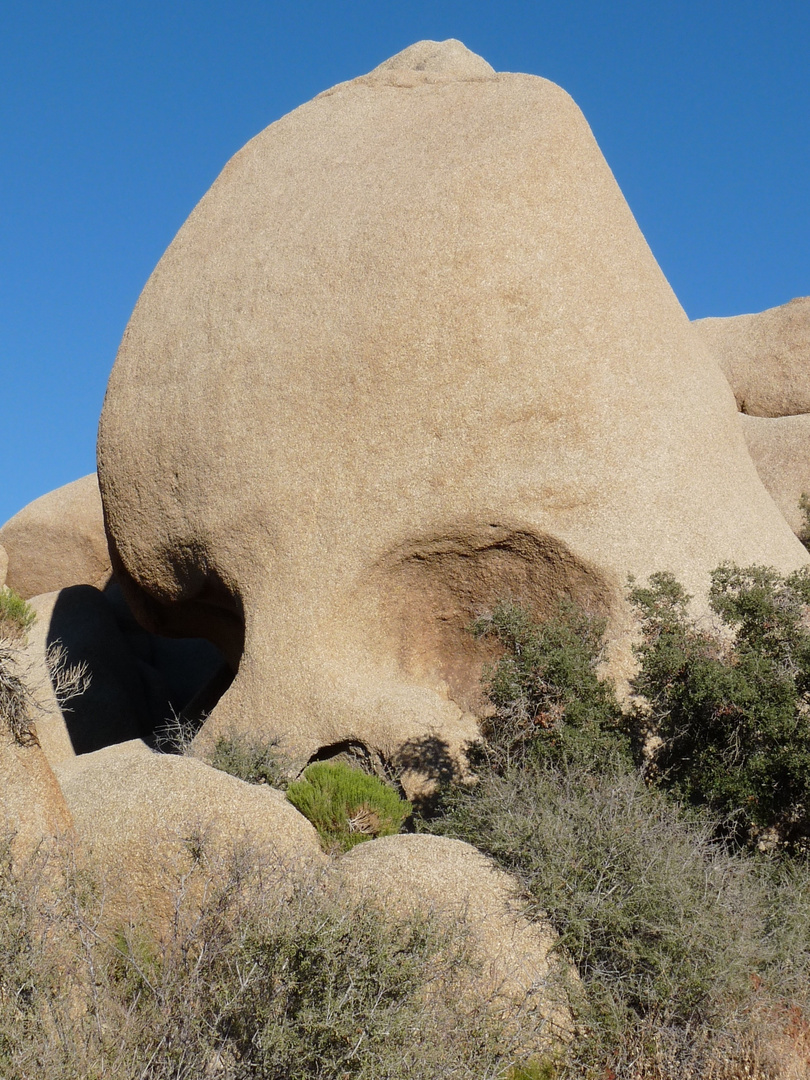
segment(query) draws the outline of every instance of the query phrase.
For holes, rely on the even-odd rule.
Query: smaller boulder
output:
[[[23,508],[0,528],[0,542],[6,550],[8,558],[7,584],[25,599],[78,584],[92,585],[102,588],[112,575],[97,479],[93,473],[42,496]]]
[[[705,318],[692,323],[722,368],[735,396],[739,411],[755,416],[776,417],[810,413],[810,297],[803,297],[760,313],[723,318]]]
[[[810,414],[770,417],[753,416],[740,414],[740,421],[750,453],[762,481],[782,514],[796,535],[802,537],[806,525],[800,502],[802,495],[810,495]]]
[[[0,830],[10,839],[13,855],[26,857],[43,844],[58,837],[71,827],[71,817],[53,772],[38,742],[34,726],[35,707],[20,649],[8,642],[0,641]]]
[[[516,1023],[525,1051],[535,1053],[571,1036],[572,1021],[565,994],[566,981],[577,976],[553,951],[556,938],[549,926],[527,918],[518,899],[516,882],[471,845],[456,840],[426,835],[399,834],[362,843],[334,861],[332,872],[341,888],[349,888],[399,914],[423,913],[447,919],[453,925],[464,924],[473,954],[482,966],[479,982],[466,989],[476,997],[492,1001],[504,1021]]]
[[[327,863],[314,827],[274,788],[245,783],[192,758],[154,753],[138,740],[106,748],[62,763],[55,771],[75,824],[76,835],[97,875],[104,900],[104,916],[110,926],[123,922],[146,924],[158,935],[169,927],[181,894],[193,905],[196,888],[200,896],[232,856],[247,855],[253,869],[260,866],[266,886],[282,888],[293,868],[318,868]]]

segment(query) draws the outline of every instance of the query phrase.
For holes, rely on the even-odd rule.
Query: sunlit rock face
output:
[[[564,594],[608,615],[615,650],[626,646],[625,579],[668,567],[697,592],[723,558],[794,568],[808,559],[758,480],[739,429],[733,394],[662,275],[579,109],[561,88],[536,76],[497,73],[457,42],[420,42],[364,76],[327,91],[264,130],[231,160],[184,225],[147,283],[127,329],[109,384],[99,435],[99,476],[116,573],[138,617],[155,633],[206,635],[224,651],[237,675],[200,732],[203,742],[237,724],[275,734],[299,760],[346,745],[389,759],[443,743],[451,753],[474,733],[481,657],[466,627],[501,597],[521,598],[541,613]]]
[[[781,306],[758,313],[730,317],[700,319],[693,324],[726,375],[740,410],[739,421],[750,453],[761,479],[796,535],[806,535],[807,523],[800,505],[803,496],[810,495],[810,297],[798,297]]]

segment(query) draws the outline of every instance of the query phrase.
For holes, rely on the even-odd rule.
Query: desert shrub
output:
[[[498,604],[491,615],[477,619],[471,630],[477,637],[494,637],[504,649],[500,662],[484,671],[485,691],[495,711],[482,721],[483,742],[477,752],[485,757],[488,770],[500,772],[514,764],[527,763],[526,759],[594,763],[616,755],[629,758],[629,742],[622,729],[622,714],[612,683],[599,677],[597,669],[603,653],[604,621],[591,615],[569,602],[563,601],[547,621],[538,624],[523,607],[511,601]]]
[[[104,902],[86,869],[79,873],[70,857],[60,862],[61,896],[34,886],[29,867],[4,863],[0,889],[0,1072],[5,1080],[44,1076],[51,1080],[194,1080],[211,1075],[227,1080],[433,1080],[437,1077],[489,1080],[504,1077],[512,1062],[509,1041],[483,1002],[478,1005],[447,990],[476,977],[478,971],[461,930],[434,917],[401,918],[327,889],[320,877],[293,875],[256,863],[250,851],[229,862],[201,858],[196,871],[207,875],[202,908],[185,906],[188,882],[177,882],[177,912],[169,933],[158,940],[142,926],[125,925],[109,935],[98,920]]]
[[[289,783],[288,764],[278,747],[279,742],[240,732],[235,732],[227,736],[218,737],[208,763],[218,769],[252,784],[266,784],[279,789],[285,789]]]
[[[33,710],[33,703],[30,691],[25,681],[21,676],[16,661],[17,657],[13,648],[0,643],[0,730],[8,733],[17,744],[26,745],[35,739],[32,716]]]
[[[803,520],[799,538],[806,548],[810,549],[810,497],[807,493],[803,492],[800,497],[799,502],[799,507],[802,513]]]
[[[784,577],[771,568],[723,565],[712,573],[709,600],[720,626],[699,626],[689,617],[687,594],[670,574],[655,574],[647,587],[635,587],[629,595],[640,617],[642,640],[636,650],[640,668],[631,687],[642,700],[637,716],[659,740],[651,762],[657,781],[691,804],[707,806],[727,836],[740,843],[770,843],[794,851],[806,845],[810,828],[810,626],[808,620],[810,573],[805,569]]]
[[[26,632],[33,624],[36,618],[35,612],[27,602],[8,586],[1,586],[0,591],[0,639],[4,638],[17,639],[24,636]]]
[[[306,769],[301,779],[290,783],[287,788],[287,797],[315,826],[326,850],[347,850],[359,843],[376,837],[397,834],[411,812],[411,805],[388,784],[376,777],[340,762],[316,762]]]
[[[474,754],[478,779],[472,786],[449,785],[436,816],[418,827],[471,842],[519,879],[531,914],[549,919],[559,936],[559,947],[574,961],[582,981],[571,988],[571,1000],[582,1029],[560,1073],[566,1076],[663,1077],[769,1075],[751,1063],[759,1060],[757,1016],[774,1017],[786,1009],[805,1010],[809,1003],[810,924],[807,897],[789,917],[785,911],[786,890],[779,863],[732,851],[717,839],[717,822],[706,809],[686,806],[678,795],[650,784],[650,775],[632,755],[625,731],[640,719],[637,712],[622,719],[610,685],[599,686],[600,627],[581,613],[563,607],[545,628],[512,607],[500,607],[488,623],[506,651],[486,680],[494,714],[484,722],[485,745]],[[642,663],[643,689],[658,688],[657,655]],[[792,893],[810,886],[810,867],[795,863]],[[716,578],[728,603],[734,598],[733,579]],[[789,617],[781,636],[789,638],[794,624]],[[676,624],[682,608],[675,592]]]

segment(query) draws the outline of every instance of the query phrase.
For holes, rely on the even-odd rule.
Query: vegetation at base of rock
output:
[[[266,784],[275,788],[285,790],[289,783],[288,764],[278,748],[278,742],[240,732],[235,732],[227,736],[219,736],[208,761],[211,766],[252,784]]]
[[[342,762],[316,762],[306,769],[301,779],[290,783],[287,788],[287,797],[294,806],[311,821],[317,830],[326,851],[346,851],[358,844],[376,837],[393,835],[399,832],[412,811],[411,804],[400,797],[393,787],[380,779]]]
[[[508,1077],[516,1053],[489,1007],[450,992],[460,981],[475,980],[477,969],[462,931],[436,917],[401,918],[326,888],[323,879],[258,865],[249,851],[225,865],[201,857],[195,871],[206,876],[206,900],[201,910],[187,907],[188,882],[177,882],[177,915],[166,938],[159,941],[140,926],[124,925],[112,936],[98,930],[104,898],[91,872],[79,870],[70,851],[47,863],[42,853],[23,866],[12,866],[7,842],[0,854],[0,1074],[7,1080],[44,1076],[51,1080],[196,1080],[209,1075],[234,1080],[491,1080]],[[51,887],[55,870],[61,880],[58,898]]]
[[[1,586],[0,591],[0,639],[17,639],[23,637],[36,620],[36,614],[29,604],[12,589],[8,586]]]
[[[0,642],[0,731],[8,733],[17,745],[26,745],[35,740],[32,717],[33,705],[30,690],[16,668],[14,649]]]
[[[745,725],[758,715],[776,725],[790,752],[804,753],[807,722],[804,703],[806,576],[721,566],[712,578],[712,607],[720,619],[717,628],[699,629],[689,619],[684,592],[665,574],[633,593],[643,630],[635,692],[643,697],[623,713],[611,686],[597,676],[603,635],[601,623],[565,603],[541,626],[513,604],[504,604],[473,629],[497,636],[505,655],[485,676],[493,714],[484,723],[484,744],[474,749],[476,784],[448,786],[436,816],[418,827],[475,844],[521,882],[530,911],[549,918],[583,980],[570,994],[581,1032],[558,1071],[564,1077],[769,1077],[783,1028],[805,1029],[810,1008],[810,865],[785,835],[780,857],[757,852],[753,834],[736,826],[747,807],[728,804],[734,796],[719,780],[680,749],[680,774],[660,767],[671,747],[650,753],[650,736],[667,723],[696,740],[699,728],[684,714],[670,721],[677,690],[687,688],[693,708],[710,708],[711,734],[718,756],[734,751],[746,777]],[[785,744],[767,741],[767,726],[759,747],[762,776],[784,777]],[[794,707],[793,725],[772,708],[787,709],[785,699]],[[744,711],[738,695],[742,679],[748,679]],[[786,792],[797,812],[799,808],[795,787]],[[725,687],[730,696],[725,709],[719,692]],[[786,820],[770,806],[771,820]]]
[[[690,804],[708,808],[723,835],[738,844],[773,846],[792,851],[806,848],[810,836],[810,571],[806,567],[786,577],[772,569],[756,566],[743,569],[728,564],[712,572],[709,600],[719,626],[698,626],[688,615],[689,596],[670,574],[655,574],[646,588],[635,587],[629,595],[640,617],[642,640],[636,650],[640,669],[631,686],[640,699],[636,718],[639,728],[652,733],[658,741],[649,765],[656,781]]]
[[[802,492],[799,501],[799,507],[803,518],[801,530],[799,534],[799,538],[806,548],[810,551],[810,497],[806,492]]]

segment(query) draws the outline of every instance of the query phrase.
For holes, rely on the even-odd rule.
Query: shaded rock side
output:
[[[6,550],[8,558],[7,578],[6,583],[25,599],[73,585],[86,584],[102,587],[109,579],[111,570],[96,474],[91,474],[40,497],[22,509],[0,528],[0,542]]]
[[[139,620],[155,634],[204,635],[219,646],[237,675],[200,732],[201,741],[246,725],[282,740],[283,749],[302,764],[325,748],[356,741],[391,761],[407,745],[434,738],[452,755],[474,733],[482,656],[467,630],[472,619],[507,595],[525,601],[541,616],[564,594],[610,617],[612,639],[629,657],[626,578],[669,568],[693,594],[705,590],[710,570],[726,559],[793,569],[809,560],[760,482],[745,446],[729,386],[665,281],[579,109],[562,89],[539,77],[496,73],[456,42],[415,45],[362,78],[336,86],[265,129],[231,160],[186,222],[147,283],[124,335],[107,391],[99,432],[99,474],[117,578]]]
[[[695,321],[693,325],[719,362],[732,388],[740,411],[754,416],[779,417],[810,413],[810,297],[803,297],[760,313],[721,318],[707,318]]]
[[[330,874],[342,885],[401,915],[430,914],[466,931],[473,954],[483,967],[475,986],[447,988],[455,993],[467,991],[499,1003],[504,1016],[519,1019],[523,1037],[534,1044],[533,1049],[571,1034],[572,1024],[564,992],[565,980],[577,977],[553,951],[556,938],[548,925],[527,920],[516,894],[516,882],[473,847],[463,842],[434,836],[401,834],[360,844],[337,860]]]
[[[114,584],[101,593],[91,586],[74,586],[30,599],[30,604],[37,617],[24,648],[37,707],[37,731],[41,745],[52,766],[74,756],[138,738],[159,743],[166,728],[190,700],[211,679],[222,663],[215,648],[203,640],[174,640],[155,638],[136,624]]]
[[[204,888],[221,866],[245,856],[265,870],[267,883],[280,885],[295,867],[319,867],[327,861],[312,825],[288,803],[283,794],[268,787],[249,785],[194,759],[153,753],[140,741],[132,741],[88,754],[57,766],[56,773],[74,820],[77,838],[92,861],[103,891],[105,916],[111,926],[119,919],[143,921],[157,931],[167,927],[182,889]]]

